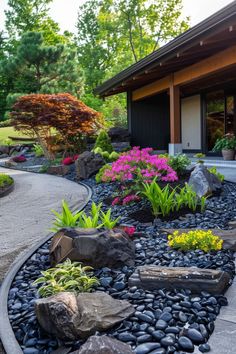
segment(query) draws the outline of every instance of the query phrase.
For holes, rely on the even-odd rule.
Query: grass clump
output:
[[[2,188],[10,185],[13,184],[13,178],[5,174],[1,173],[0,174],[0,188]]]

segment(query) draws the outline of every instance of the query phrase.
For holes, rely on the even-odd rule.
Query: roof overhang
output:
[[[210,56],[231,46],[236,44],[236,1],[233,2],[208,18],[177,37],[156,51],[119,73],[115,76],[96,88],[94,92],[102,97],[108,96],[123,92],[131,91],[143,86],[156,80],[161,79],[171,74]]]

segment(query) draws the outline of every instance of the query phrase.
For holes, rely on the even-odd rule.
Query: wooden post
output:
[[[181,124],[180,103],[180,93],[179,86],[174,86],[173,82],[171,82],[170,89],[169,88],[170,94],[170,143],[173,144],[180,144],[181,142]]]

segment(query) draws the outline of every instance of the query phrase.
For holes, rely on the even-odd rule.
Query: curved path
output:
[[[52,223],[53,215],[50,209],[60,210],[61,202],[62,199],[66,200],[70,206],[78,208],[85,203],[89,193],[85,187],[60,177],[42,174],[38,174],[21,171],[6,169],[0,167],[0,173],[6,173],[12,176],[15,181],[15,187],[13,192],[7,196],[0,199],[0,283],[7,269],[10,265],[20,253],[25,251],[41,238],[48,234]]]

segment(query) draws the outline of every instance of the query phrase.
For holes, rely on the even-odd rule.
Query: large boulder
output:
[[[75,163],[76,169],[76,174],[78,179],[86,179],[98,172],[101,167],[105,164],[105,162],[103,158],[100,154],[93,154],[95,153],[89,151],[85,151],[80,155],[79,156]]]
[[[139,266],[129,279],[129,287],[136,286],[145,290],[154,290],[163,289],[163,288],[172,290],[176,288],[185,288],[189,289],[194,293],[199,293],[202,291],[206,291],[213,294],[222,294],[230,284],[230,277],[228,273],[220,270],[207,269],[203,269],[195,267],[170,267],[148,266]]]
[[[128,142],[130,139],[130,135],[129,130],[121,127],[112,127],[108,132],[109,137],[110,137],[112,142]]]
[[[86,338],[96,333],[96,331],[106,331],[132,315],[135,311],[134,307],[128,302],[124,300],[116,300],[104,292],[85,293],[81,293],[77,295],[75,293],[63,292],[50,297],[36,300],[35,305],[35,310],[38,321],[42,328],[48,333],[64,340],[76,340]]]
[[[90,337],[82,347],[78,350],[70,354],[124,354],[131,354],[135,353],[131,350],[130,346],[122,342],[104,335],[102,336],[95,336],[95,335]]]
[[[52,240],[50,250],[50,255],[52,266],[68,258],[74,261],[79,261],[86,265],[89,265],[95,268],[107,267],[116,268],[125,265],[130,266],[134,266],[135,252],[135,245],[128,235],[120,229],[110,230],[85,229],[81,228],[74,229],[68,228],[64,228],[55,234]]]
[[[216,192],[217,193],[221,190],[222,186],[221,182],[216,175],[210,173],[206,166],[203,165],[205,164],[200,163],[196,165],[196,166],[192,172],[188,183],[197,194],[199,197],[208,196]]]

